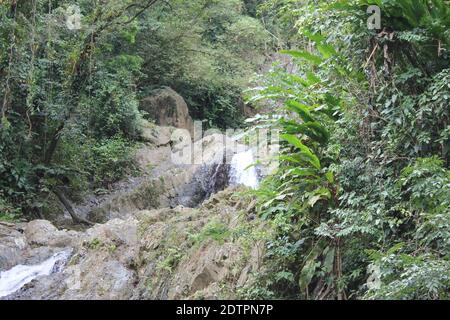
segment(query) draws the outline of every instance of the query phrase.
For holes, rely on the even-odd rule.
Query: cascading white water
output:
[[[66,250],[57,253],[48,259],[41,263],[36,265],[18,265],[7,271],[0,272],[0,298],[10,295],[17,291],[25,285],[40,276],[48,275],[59,272],[61,271],[71,254],[71,250]]]
[[[251,188],[256,189],[258,186],[258,178],[256,170],[253,165],[255,161],[253,156],[252,149],[244,152],[238,153],[233,156],[231,163],[230,180],[230,184],[235,185],[244,185]]]

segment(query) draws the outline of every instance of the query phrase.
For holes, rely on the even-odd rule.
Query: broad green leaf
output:
[[[296,58],[301,58],[306,60],[314,64],[314,65],[318,65],[322,63],[323,61],[323,59],[322,58],[318,56],[305,51],[287,50],[282,50],[281,53],[289,55]]]
[[[288,75],[288,77],[287,77],[289,80],[294,82],[300,84],[305,87],[309,87],[310,85],[310,83],[306,80],[299,76],[295,75]]]
[[[325,41],[325,37],[322,35],[318,33],[312,33],[311,31],[307,30],[306,30],[302,32],[303,34],[304,35],[311,40],[317,43],[321,43],[321,42]]]
[[[326,174],[325,174],[327,181],[331,184],[333,184],[335,180],[334,181],[334,176],[333,172],[329,171],[328,170]]]
[[[310,163],[317,169],[320,170],[321,166],[319,158],[306,146],[295,136],[294,135],[284,134],[285,135],[281,135],[281,138],[285,140],[292,145],[299,149],[300,149],[301,153],[308,158]]]
[[[304,124],[304,126],[314,130],[317,134],[321,135],[322,139],[320,142],[323,143],[328,141],[330,137],[330,134],[326,128],[319,123],[317,122],[309,122]]]
[[[318,51],[321,53],[324,58],[324,59],[328,59],[337,54],[337,53],[333,46],[326,44],[320,43],[322,44],[316,44],[317,46]]]
[[[300,163],[301,161],[291,156],[284,155],[280,155],[282,156],[279,156],[279,160],[282,161],[286,161],[296,163]]]
[[[299,176],[315,176],[316,172],[315,171],[311,169],[301,168],[296,168],[289,170],[288,173],[291,174]]]
[[[321,79],[318,77],[313,73],[308,71],[306,74],[308,81],[309,85],[311,86],[321,82]]]
[[[322,132],[318,130],[313,126],[312,125],[316,123],[311,122],[300,124],[292,120],[288,121],[282,120],[280,122],[287,134],[303,134],[309,137],[313,140],[322,143],[326,142],[328,138],[324,136]]]
[[[299,285],[302,290],[306,290],[314,276],[316,270],[320,265],[320,263],[315,262],[315,259],[310,259],[312,260],[307,261],[305,265],[302,269],[299,278]]]
[[[319,188],[313,192],[317,195],[319,195],[327,199],[330,199],[331,197],[331,193],[329,189],[322,187],[324,188]]]
[[[293,100],[286,101],[286,105],[288,109],[294,111],[301,117],[304,122],[314,122],[315,120],[312,116],[307,106],[298,102]]]

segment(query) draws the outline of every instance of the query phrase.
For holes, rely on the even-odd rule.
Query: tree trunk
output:
[[[60,138],[60,134],[62,130],[63,130],[65,125],[65,121],[63,121],[57,128],[54,133],[51,140],[49,145],[45,151],[44,162],[45,165],[49,165],[51,162]]]
[[[67,210],[75,223],[82,223],[91,226],[95,224],[83,218],[78,216],[75,212],[70,202],[63,191],[58,187],[55,187],[53,191],[54,193]]]

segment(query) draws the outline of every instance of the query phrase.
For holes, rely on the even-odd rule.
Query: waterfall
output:
[[[258,178],[256,170],[254,166],[253,166],[255,161],[253,156],[252,149],[244,152],[238,153],[233,156],[231,163],[230,184],[235,185],[244,185],[251,188],[256,189],[258,186]]]
[[[40,276],[51,275],[49,274],[60,272],[64,266],[71,254],[71,250],[66,250],[57,253],[43,262],[36,265],[18,265],[7,271],[0,272],[0,298],[13,294],[25,285],[29,283],[36,278]]]

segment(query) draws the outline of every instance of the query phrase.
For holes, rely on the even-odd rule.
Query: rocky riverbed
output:
[[[0,299],[134,299],[235,298],[239,288],[244,288],[251,278],[251,274],[259,269],[263,246],[257,241],[245,242],[237,236],[243,232],[249,234],[261,226],[255,223],[253,210],[254,202],[247,189],[236,185],[246,184],[253,188],[257,182],[256,169],[243,173],[247,166],[243,161],[253,162],[247,150],[242,158],[223,164],[224,149],[233,144],[228,137],[217,134],[208,136],[194,143],[198,148],[202,146],[201,161],[197,158],[192,165],[178,165],[171,162],[169,147],[162,143],[174,128],[150,126],[145,131],[149,141],[137,152],[137,159],[142,171],[142,176],[128,179],[118,184],[117,189],[102,197],[92,197],[76,208],[77,213],[97,224],[87,229],[63,229],[70,218],[67,214],[54,221],[40,220],[16,224],[0,223]]]
[[[27,223],[0,225],[0,270],[6,270],[18,265],[38,265],[56,253],[71,251],[63,268],[56,268],[48,275],[39,276],[14,293],[3,297],[3,299],[138,299],[231,298],[250,281],[252,272],[259,270],[263,249],[260,242],[241,242],[235,235],[261,228],[253,218],[252,207],[248,205],[250,198],[235,195],[245,190],[228,189],[215,195],[197,209],[182,207],[138,211],[124,219],[113,219],[104,224],[98,224],[84,231],[59,230],[48,221],[38,220]]]
[[[220,133],[201,135],[180,146],[175,131],[182,129],[189,134],[195,131],[184,101],[168,88],[155,98],[143,101],[144,107],[159,111],[158,103],[171,104],[171,112],[157,116],[157,124],[142,121],[142,144],[135,157],[141,171],[139,177],[130,177],[114,185],[108,194],[88,196],[84,202],[73,207],[77,215],[93,223],[89,228],[71,223],[71,216],[66,212],[49,220],[37,220],[25,223],[0,223],[0,299],[180,299],[191,298],[204,299],[235,298],[252,280],[252,274],[259,270],[264,247],[256,234],[265,231],[261,222],[254,217],[255,199],[247,192],[258,185],[258,168],[251,166],[254,162],[251,150],[234,138]],[[179,163],[173,153],[188,156],[189,161]]]

